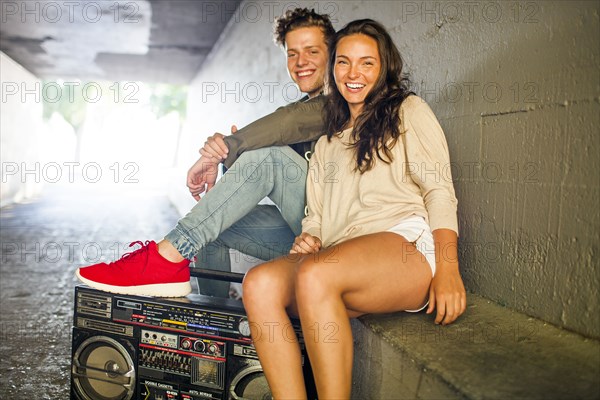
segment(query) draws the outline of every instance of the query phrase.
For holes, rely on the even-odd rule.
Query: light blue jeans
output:
[[[247,255],[264,260],[270,260],[288,254],[296,235],[290,228],[276,207],[271,205],[258,205],[244,217],[220,234],[218,238],[201,249],[198,254],[196,263],[199,267],[222,271],[231,271],[230,249],[235,249],[242,253],[234,256],[243,258]],[[197,278],[197,283],[201,294],[220,297],[229,297],[229,282]]]
[[[306,178],[308,166],[306,160],[288,146],[278,146],[244,152],[216,184],[190,211],[165,238],[187,259],[191,259],[198,254],[198,264],[204,268],[230,271],[229,248],[233,248],[250,255],[267,260],[287,253],[291,247],[294,237],[301,232],[301,222],[304,216]],[[199,283],[209,294],[220,295],[228,284],[213,281]],[[277,206],[256,206],[265,197],[269,197]]]

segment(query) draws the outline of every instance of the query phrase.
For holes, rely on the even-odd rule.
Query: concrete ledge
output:
[[[432,317],[423,312],[417,314],[401,313],[362,317],[352,322],[355,344],[353,386],[353,399],[593,399],[600,399],[600,342],[569,332],[501,306],[471,293],[468,297],[468,309],[455,324],[445,327],[435,325]]]

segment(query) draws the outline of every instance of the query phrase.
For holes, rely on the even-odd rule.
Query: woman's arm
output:
[[[437,314],[434,323],[446,325],[451,323],[457,319],[466,309],[466,294],[463,282],[459,272],[457,245],[457,233],[449,229],[437,229],[432,232],[434,238],[436,262],[436,273],[430,286],[428,314],[431,314],[437,307]]]
[[[466,295],[463,283],[459,272],[457,244],[458,229],[457,214],[457,202],[450,173],[450,162],[448,149],[444,133],[435,115],[426,103],[418,97],[413,97],[404,101],[410,101],[403,116],[407,131],[405,140],[406,146],[407,160],[413,181],[419,185],[429,217],[429,223],[433,231],[436,257],[436,272],[430,287],[430,301],[427,313],[432,313],[437,307],[436,323],[449,324],[458,318],[466,309]]]
[[[404,139],[406,150],[406,169],[409,176],[420,188],[424,204],[428,214],[428,221],[432,231],[444,228],[458,232],[457,209],[457,203],[451,175],[451,166],[448,148],[444,132],[432,110],[424,101],[416,96],[409,96],[403,105],[401,117],[406,131]]]
[[[323,138],[318,141],[309,163],[309,167],[307,172],[306,193],[307,214],[302,222],[302,234],[298,236],[295,244],[299,244],[306,241],[304,239],[310,236],[317,239],[308,239],[306,251],[310,248],[315,248],[318,239],[318,246],[320,249],[321,243],[320,239],[322,236],[321,230],[322,220],[324,181],[325,173],[323,161],[323,156],[324,148],[327,144],[327,139]],[[292,246],[294,250],[297,251],[296,246]]]

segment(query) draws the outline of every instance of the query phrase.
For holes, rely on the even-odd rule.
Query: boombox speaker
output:
[[[116,337],[89,330],[74,328],[73,333],[72,374],[72,398],[79,398],[88,400],[121,399],[134,399],[136,384],[136,374],[137,344],[135,340]]]
[[[248,322],[241,301],[196,295],[180,298],[168,299],[112,294],[78,285],[75,290],[74,324],[72,345],[71,400],[233,400],[272,399],[270,390],[251,340]],[[299,325],[295,322],[294,329],[302,347],[303,367],[309,399],[316,399],[316,392]]]

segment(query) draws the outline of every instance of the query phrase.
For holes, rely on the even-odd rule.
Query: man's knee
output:
[[[222,179],[224,181],[233,180],[236,182],[246,182],[263,183],[272,181],[272,175],[269,171],[276,167],[276,163],[273,160],[272,154],[270,148],[263,148],[260,149],[245,151],[232,165]]]
[[[272,157],[272,146],[263,148],[245,151],[239,156],[232,166],[232,168],[237,164],[242,164],[242,165],[250,163],[257,163],[262,161],[268,158]]]

